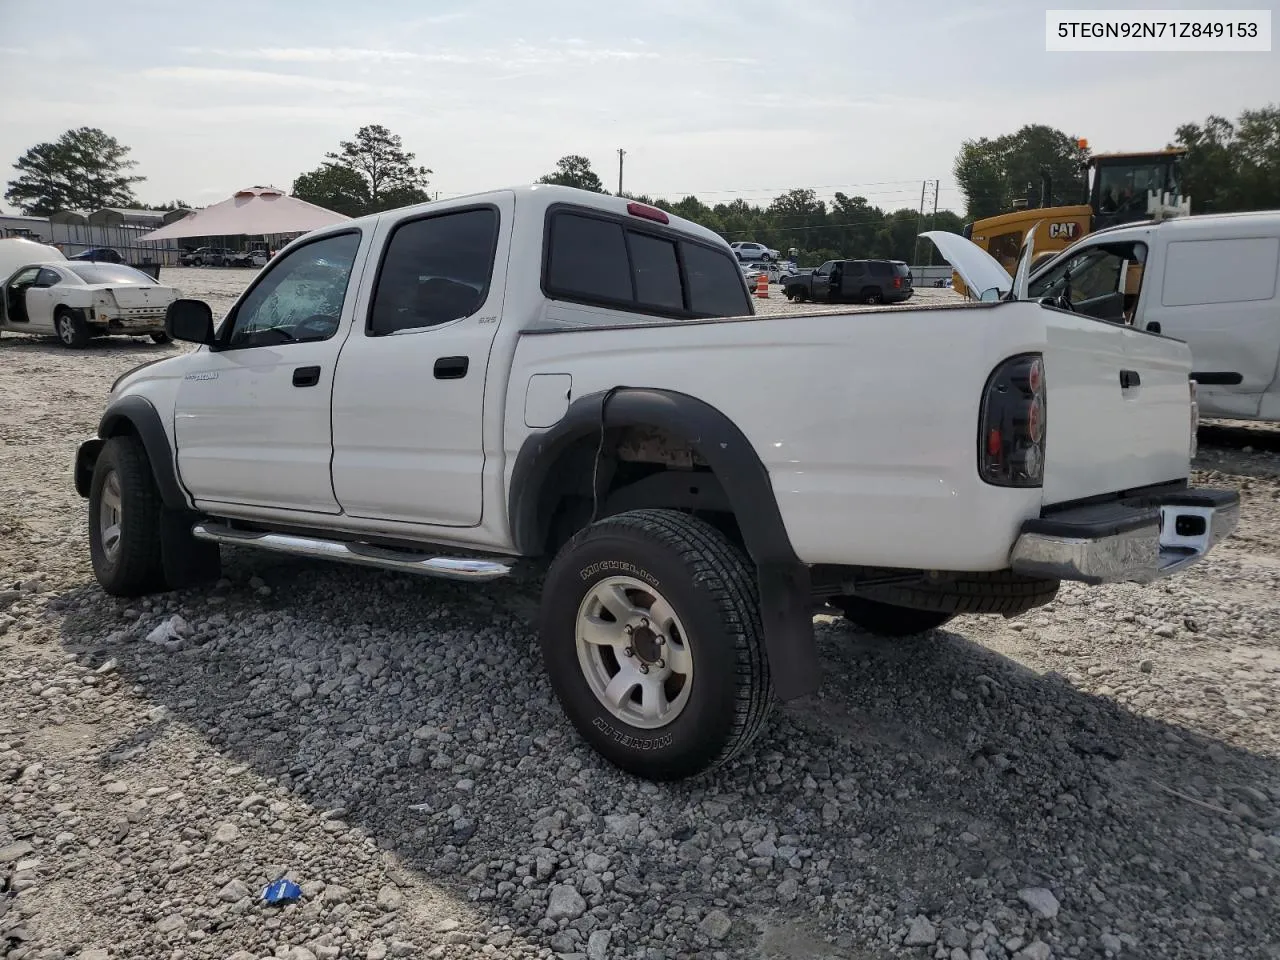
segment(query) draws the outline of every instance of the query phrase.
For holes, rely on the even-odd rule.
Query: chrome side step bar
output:
[[[252,547],[301,557],[325,559],[454,580],[487,581],[504,578],[511,573],[512,564],[495,560],[442,556],[391,549],[365,543],[330,540],[295,534],[238,530],[222,524],[204,522],[194,525],[192,532],[197,539],[223,544]]]

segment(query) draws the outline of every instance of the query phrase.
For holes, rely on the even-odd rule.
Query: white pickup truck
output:
[[[712,232],[637,202],[554,186],[528,186],[392,211],[316,231],[290,244],[257,276],[218,326],[206,303],[181,299],[168,310],[167,332],[199,348],[125,373],[113,386],[96,436],[78,447],[74,484],[87,501],[92,568],[106,592],[125,596],[195,585],[218,577],[221,543],[443,577],[484,580],[507,576],[518,563],[547,561],[540,627],[545,666],[563,708],[582,736],[614,764],[652,780],[689,776],[736,756],[760,730],[772,701],[811,693],[820,682],[812,615],[833,607],[864,628],[891,635],[918,632],[973,611],[1014,615],[1052,600],[1061,581],[1149,581],[1197,561],[1238,522],[1238,493],[1188,487],[1196,417],[1185,344],[1033,302],[962,303],[815,315],[757,316],[731,248]]]

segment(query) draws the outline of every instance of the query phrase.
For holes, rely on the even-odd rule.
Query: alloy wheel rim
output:
[[[120,551],[122,516],[122,496],[118,472],[112,470],[107,474],[101,490],[99,508],[99,533],[103,552],[109,560],[114,560]]]
[[[604,579],[592,586],[580,605],[575,624],[575,640],[579,666],[594,696],[614,718],[636,729],[656,729],[674,722],[687,706],[692,688],[694,664],[689,638],[671,604],[653,586],[631,577],[619,576]]]

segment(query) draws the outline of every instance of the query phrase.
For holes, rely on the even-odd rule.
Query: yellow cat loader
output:
[[[1014,273],[1022,244],[1028,231],[1039,221],[1034,240],[1037,256],[1032,268],[1089,233],[1110,226],[1152,218],[1190,214],[1190,199],[1181,194],[1181,164],[1187,148],[1171,148],[1148,152],[1100,154],[1090,157],[1085,163],[1087,190],[1084,202],[1076,205],[1049,206],[1052,182],[1044,175],[1038,205],[1032,205],[1032,197],[1016,202],[1014,211],[965,224],[962,234],[1001,263],[1010,274]],[[963,294],[967,292],[960,275],[953,274],[953,288]],[[1087,148],[1087,141],[1080,140],[1080,148]]]

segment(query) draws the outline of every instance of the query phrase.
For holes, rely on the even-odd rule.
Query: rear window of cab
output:
[[[743,275],[735,257],[728,251],[695,241],[675,231],[660,230],[623,218],[572,207],[551,208],[547,221],[543,289],[550,298],[670,318],[702,318],[744,316],[753,313]]]

